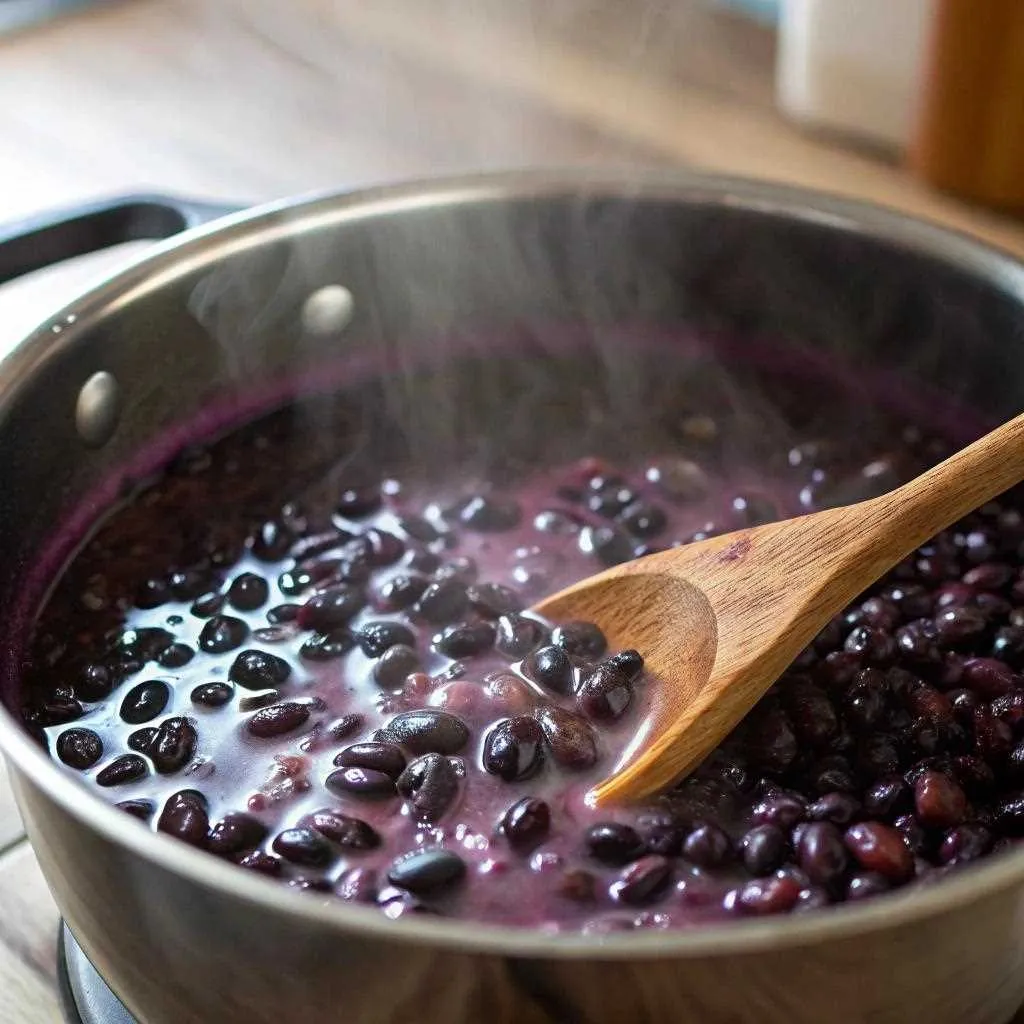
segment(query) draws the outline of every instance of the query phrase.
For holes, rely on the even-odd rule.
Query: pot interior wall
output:
[[[1024,390],[1021,297],[951,264],[863,235],[736,205],[563,196],[551,199],[485,200],[367,215],[234,253],[158,286],[136,301],[114,305],[68,334],[8,396],[0,424],[0,535],[6,539],[0,599],[5,621],[18,625],[57,563],[29,572],[57,527],[91,492],[93,505],[114,496],[94,489],[126,465],[141,473],[155,437],[209,409],[208,427],[244,416],[246,397],[262,390],[262,401],[283,401],[282,379],[315,367],[313,382],[337,381],[337,398],[295,410],[289,428],[339,437],[428,474],[515,471],[517,465],[594,453],[614,456],[678,445],[680,419],[695,405],[713,408],[744,428],[733,433],[755,452],[779,447],[791,425],[835,413],[836,405],[812,382],[823,374],[838,375],[848,397],[840,429],[854,438],[871,424],[886,401],[909,402],[960,441],[1019,409]],[[98,369],[115,374],[126,400],[116,436],[100,450],[85,448],[74,430],[74,407],[82,383]],[[315,336],[302,331],[301,305],[314,289],[339,282],[351,289],[356,315],[341,334]]]

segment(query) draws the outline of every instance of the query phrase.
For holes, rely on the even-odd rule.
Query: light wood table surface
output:
[[[0,223],[85,199],[143,190],[169,191],[242,203],[302,192],[473,169],[536,165],[680,164],[784,181],[870,199],[967,231],[1024,256],[1024,225],[929,192],[884,157],[800,132],[772,109],[773,39],[767,30],[711,10],[700,0],[646,5],[606,0],[130,0],[100,5],[0,40]],[[54,984],[57,914],[24,836],[6,781],[0,776],[0,1024],[49,1024],[60,1019]],[[118,251],[0,288],[0,352],[5,350],[90,278],[126,259]]]

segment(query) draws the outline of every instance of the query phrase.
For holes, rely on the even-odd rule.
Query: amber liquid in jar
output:
[[[1024,3],[1015,0],[939,0],[926,68],[918,125],[909,159],[911,168],[929,184],[986,205],[1015,210],[1024,210]]]

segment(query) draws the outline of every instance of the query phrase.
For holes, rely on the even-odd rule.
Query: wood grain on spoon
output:
[[[642,653],[657,688],[650,696],[650,710],[615,770],[590,793],[596,803],[645,797],[686,775],[732,730],[827,622],[861,592],[936,533],[1024,479],[1024,418],[1021,414],[902,487],[876,499],[791,520],[743,530],[638,559],[589,578],[542,601],[534,610],[553,619],[588,619],[599,624],[613,647],[634,647]]]

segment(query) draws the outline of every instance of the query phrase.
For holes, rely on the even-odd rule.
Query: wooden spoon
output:
[[[594,803],[645,797],[690,773],[743,718],[826,623],[862,591],[936,533],[1024,479],[1024,418],[1021,414],[907,484],[879,498],[794,519],[743,530],[647,556],[590,577],[540,602],[534,610],[550,619],[585,619],[599,624],[613,647],[639,649],[659,688],[650,695],[650,709],[635,738],[609,776],[589,793]]]

